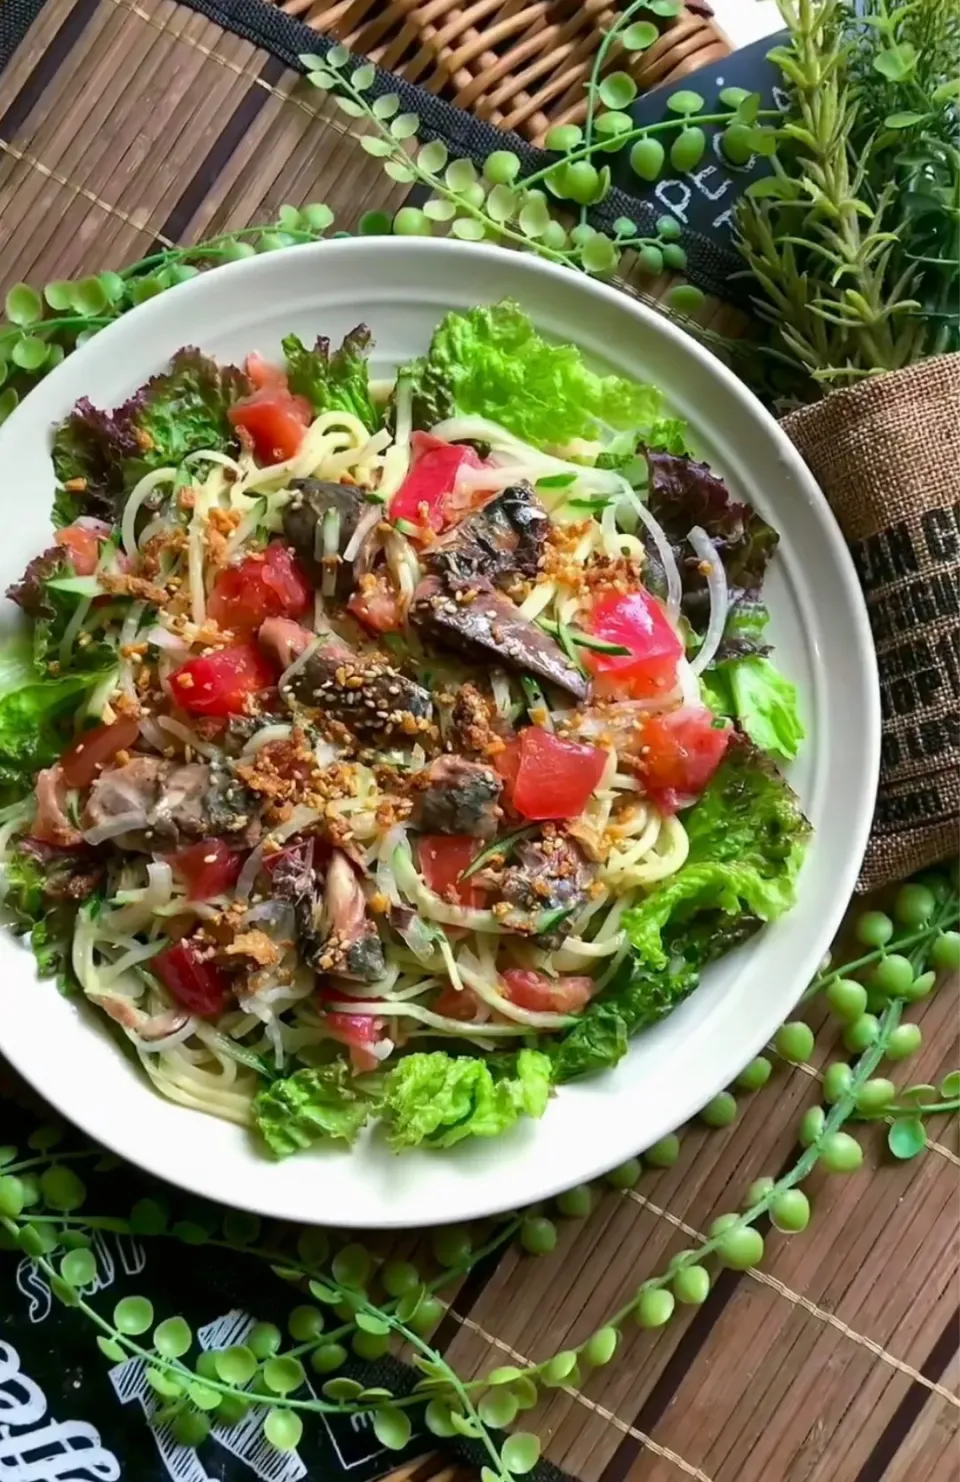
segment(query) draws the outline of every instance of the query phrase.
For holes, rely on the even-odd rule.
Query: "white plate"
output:
[[[105,408],[118,403],[186,343],[235,362],[252,349],[276,356],[283,333],[339,337],[363,319],[375,332],[375,374],[424,349],[444,311],[513,296],[548,334],[570,340],[624,374],[656,382],[695,429],[698,450],[778,528],[782,541],[767,587],[778,661],[799,686],[809,738],[792,778],[816,830],[793,913],[708,971],[703,986],[669,1018],[639,1038],[617,1070],[560,1090],[541,1122],[520,1125],[504,1138],[462,1145],[451,1152],[393,1155],[374,1137],[351,1153],[317,1151],[273,1164],[240,1128],[164,1101],[110,1038],[100,1017],[36,979],[29,950],[5,934],[0,941],[0,1048],[22,1075],[65,1116],[130,1161],[196,1193],[279,1217],[342,1226],[396,1227],[466,1219],[540,1199],[610,1168],[677,1127],[731,1080],[789,1013],[829,944],[854,886],[871,819],[878,766],[879,712],[874,654],[855,572],[824,498],[784,434],[735,377],[685,334],[620,292],[531,257],[480,246],[404,239],[342,240],[251,259],[195,279],[129,314],[70,357],[35,389],[0,432],[7,519],[0,574],[5,587],[48,542],[53,479],[48,454],[50,429],[83,394]],[[9,629],[16,612],[8,601],[0,619]]]

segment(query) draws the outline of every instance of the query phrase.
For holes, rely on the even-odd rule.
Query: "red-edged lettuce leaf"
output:
[[[750,506],[732,498],[723,480],[713,473],[708,465],[686,456],[648,449],[645,454],[649,472],[649,507],[673,547],[683,583],[683,611],[696,630],[705,626],[709,611],[707,584],[697,556],[686,539],[692,527],[700,526],[714,543],[724,567],[733,603],[757,602],[765,571],[779,541],[776,531]],[[761,651],[756,647],[731,649],[731,652]]]
[[[60,524],[84,514],[112,521],[125,494],[147,472],[166,466],[178,466],[188,454],[205,449],[232,452],[239,446],[227,415],[230,407],[251,389],[245,374],[234,366],[221,367],[197,349],[188,347],[176,352],[168,371],[154,377],[113,412],[98,409],[84,397],[55,433],[53,456],[56,478],[62,487],[55,514]]]

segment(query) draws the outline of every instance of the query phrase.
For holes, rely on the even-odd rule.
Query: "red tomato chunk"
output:
[[[445,899],[452,888],[457,901],[466,906],[476,906],[483,895],[470,881],[460,883],[460,875],[472,862],[483,846],[476,838],[464,835],[424,835],[419,838],[418,849],[419,868],[428,888]]]
[[[214,838],[202,840],[166,857],[174,872],[185,884],[187,899],[204,901],[226,893],[236,882],[242,866],[242,855],[228,847],[222,840]]]
[[[300,618],[310,610],[313,602],[313,588],[289,548],[275,541],[261,554],[248,556],[237,565],[229,567],[218,576],[208,606],[209,616],[222,628],[247,637],[257,630],[263,621],[271,617]]]
[[[243,643],[189,660],[170,676],[170,688],[175,701],[191,714],[220,717],[244,713],[249,699],[274,687],[278,677],[276,670],[253,643]]]
[[[608,643],[629,649],[627,654],[611,654],[584,649],[584,655],[596,678],[595,690],[598,695],[648,697],[671,689],[676,681],[677,664],[684,651],[682,642],[657,600],[642,588],[625,594],[613,593],[597,602],[589,615],[587,626],[593,636]]]
[[[561,1013],[576,1013],[583,1009],[590,1000],[594,987],[593,980],[587,976],[574,975],[551,978],[538,970],[508,969],[500,974],[503,997],[519,1007],[533,1011],[551,1011]]]
[[[427,525],[438,533],[462,512],[463,501],[454,496],[457,477],[462,467],[481,468],[482,461],[473,448],[465,445],[450,444],[423,432],[414,432],[411,439],[412,466],[404,482],[392,499],[389,509],[390,518],[395,521],[401,518],[415,525]],[[467,507],[476,500],[467,500]]]
[[[523,817],[536,821],[574,817],[582,813],[598,784],[606,765],[607,755],[601,748],[565,740],[541,727],[531,726],[521,731],[516,743],[510,743],[497,758],[497,766],[504,778],[513,808]]]
[[[653,715],[646,720],[642,729],[641,748],[642,760],[638,769],[650,798],[664,813],[671,814],[694,801],[716,771],[724,755],[732,733],[730,723],[719,725],[710,710],[698,707],[686,707],[661,715]]]
[[[64,752],[60,762],[61,774],[67,786],[71,788],[85,788],[93,782],[107,762],[111,761],[118,751],[132,746],[139,738],[139,723],[135,718],[125,717],[112,724],[99,726],[84,733]]]
[[[174,945],[151,960],[150,965],[177,1002],[190,1013],[205,1018],[215,1018],[225,1009],[229,996],[229,989],[225,976],[213,963],[202,960],[194,948],[186,941]]]
[[[255,388],[251,395],[240,400],[231,408],[228,415],[233,426],[246,432],[252,442],[255,455],[260,464],[269,465],[290,459],[299,451],[307,427],[312,419],[312,410],[307,399],[290,393],[285,373],[253,353],[246,359],[247,376]]]

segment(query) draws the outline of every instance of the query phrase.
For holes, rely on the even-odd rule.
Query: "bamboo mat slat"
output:
[[[591,1482],[957,1482],[960,1411],[958,1192],[960,1121],[953,1117],[931,1127],[935,1144],[921,1160],[895,1166],[882,1157],[883,1127],[866,1137],[873,1174],[810,1181],[814,1223],[803,1237],[768,1236],[768,1258],[758,1273],[721,1275],[703,1309],[687,1309],[657,1335],[628,1329],[616,1360],[572,1390],[551,1391],[531,1417],[552,1461]],[[351,124],[275,59],[171,0],[50,0],[0,81],[0,292],[23,277],[37,283],[131,261],[156,247],[271,218],[281,204],[325,200],[347,230],[370,208],[397,209],[406,195],[359,146]],[[827,1026],[807,1067],[778,1064],[771,1084],[757,1096],[742,1098],[737,1124],[723,1132],[687,1128],[678,1167],[644,1175],[636,1191],[603,1193],[590,1220],[562,1225],[557,1252],[537,1262],[507,1251],[486,1275],[464,1280],[441,1330],[448,1355],[466,1377],[517,1358],[538,1360],[579,1340],[740,1196],[753,1179],[789,1164],[799,1115],[818,1098],[816,1078],[836,1052],[836,1038]],[[908,1068],[910,1081],[935,1081],[959,1061],[956,996],[945,990],[910,1014],[924,1027],[924,1047]],[[438,1455],[396,1474],[395,1482],[469,1482],[469,1470]],[[712,305],[712,326],[734,334],[743,320],[725,305]],[[423,1253],[413,1232],[389,1242],[399,1254]],[[815,1006],[809,1022],[824,1030],[824,1015]]]

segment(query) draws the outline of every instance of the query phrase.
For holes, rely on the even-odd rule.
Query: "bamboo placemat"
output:
[[[958,1186],[960,1127],[955,1120],[931,1129],[935,1142],[924,1158],[893,1166],[881,1158],[882,1128],[870,1150],[874,1174],[811,1181],[815,1220],[805,1236],[769,1239],[769,1259],[757,1273],[723,1273],[703,1308],[688,1309],[660,1334],[631,1332],[614,1362],[578,1390],[555,1391],[531,1418],[554,1463],[591,1482],[956,1482],[960,1409]],[[340,115],[274,58],[170,0],[49,0],[0,80],[0,292],[21,278],[40,283],[134,260],[153,248],[272,217],[281,203],[327,200],[345,230],[371,207],[396,209],[405,195],[357,145]],[[583,1339],[605,1314],[762,1174],[775,1173],[792,1157],[797,1119],[812,1100],[827,1041],[818,1041],[814,1065],[780,1067],[764,1092],[742,1100],[739,1121],[725,1132],[688,1128],[677,1168],[645,1174],[635,1191],[605,1194],[589,1221],[563,1225],[557,1252],[537,1262],[510,1252],[466,1279],[441,1330],[440,1342],[464,1376],[521,1357],[538,1359]],[[914,1080],[934,1081],[958,1062],[956,996],[946,990],[919,1006],[925,1046],[910,1069]],[[407,1482],[467,1482],[465,1469],[436,1457],[396,1475]]]

